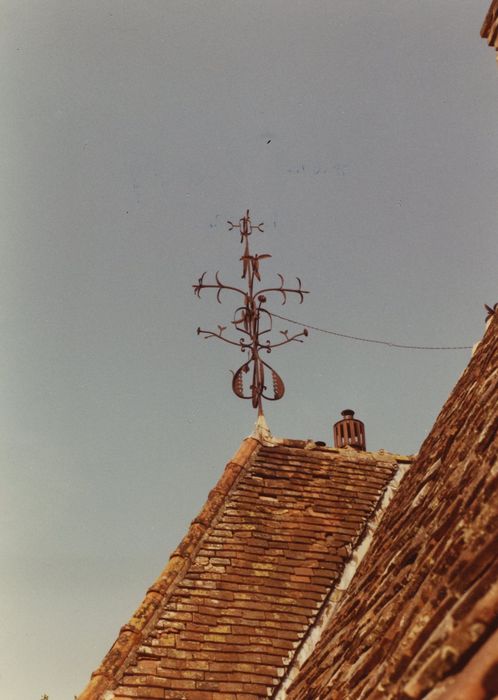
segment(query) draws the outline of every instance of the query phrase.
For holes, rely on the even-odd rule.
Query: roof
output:
[[[289,700],[349,700],[364,699],[490,700],[498,694],[498,315],[494,313],[470,363],[454,389],[390,505],[355,576],[314,651],[287,695]]]
[[[486,16],[481,29],[481,37],[487,40],[489,46],[493,46],[498,50],[498,0],[492,0],[492,2]]]
[[[253,436],[246,439],[210,494],[206,504],[164,570],[114,644],[79,700],[142,698],[161,698],[195,700],[252,700],[270,695],[281,683],[292,660],[303,653],[311,630],[329,614],[336,590],[351,575],[352,559],[360,543],[367,540],[389,495],[388,484],[405,469],[410,459],[381,451],[377,453],[323,447],[313,442],[294,440],[267,440]]]

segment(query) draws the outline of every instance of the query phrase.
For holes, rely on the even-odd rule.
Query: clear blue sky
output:
[[[196,337],[195,328],[231,321],[232,300],[218,306],[209,294],[195,300],[191,287],[202,272],[220,270],[228,281],[239,278],[239,241],[223,224],[249,209],[267,229],[254,240],[255,251],[274,255],[263,270],[300,276],[310,293],[304,304],[274,308],[293,318],[342,332],[412,344],[472,345],[483,334],[484,304],[497,302],[498,78],[494,55],[478,35],[489,2],[442,0],[188,1],[75,0],[34,2],[3,0],[0,49],[1,127],[1,376],[2,444],[0,696],[9,700],[38,700],[44,691],[54,700],[66,700],[80,691],[180,539],[241,440],[252,430],[254,416],[250,406],[231,395],[229,370],[239,366],[241,354]],[[271,359],[287,384],[286,398],[266,410],[270,427],[277,436],[331,440],[331,426],[343,408],[352,407],[366,423],[368,448],[415,453],[469,357],[469,352],[415,352],[352,342],[312,332],[305,344],[283,349]]]

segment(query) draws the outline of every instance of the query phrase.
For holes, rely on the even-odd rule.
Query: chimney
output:
[[[363,422],[354,418],[354,410],[346,409],[341,412],[343,419],[334,424],[333,430],[334,436],[334,446],[338,448],[351,447],[361,450],[366,450],[365,428]]]

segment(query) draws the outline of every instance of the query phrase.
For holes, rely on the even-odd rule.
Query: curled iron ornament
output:
[[[249,236],[255,231],[264,232],[263,223],[253,225],[248,211],[236,224],[228,220],[229,231],[236,229],[240,232],[240,241],[243,247],[241,278],[246,280],[247,289],[225,284],[220,278],[219,272],[215,272],[214,283],[205,283],[205,271],[193,287],[195,295],[200,298],[201,292],[206,289],[216,290],[216,299],[220,304],[222,291],[233,292],[242,296],[241,304],[236,308],[231,325],[242,336],[237,340],[224,336],[227,326],[217,325],[217,331],[197,329],[197,333],[205,338],[216,338],[237,347],[248,356],[245,362],[233,373],[232,390],[239,398],[251,400],[253,407],[257,409],[259,415],[263,415],[262,400],[276,401],[282,398],[285,392],[284,382],[275,370],[261,357],[262,353],[270,354],[274,349],[295,342],[303,342],[302,338],[309,334],[306,328],[291,336],[287,330],[280,331],[283,340],[272,341],[273,319],[271,312],[264,308],[269,295],[279,294],[282,304],[286,303],[288,295],[297,295],[301,304],[304,300],[304,295],[310,293],[302,288],[301,280],[297,278],[297,287],[288,287],[283,276],[278,274],[280,285],[256,289],[256,285],[262,281],[260,266],[260,262],[272,257],[268,254],[250,254]]]

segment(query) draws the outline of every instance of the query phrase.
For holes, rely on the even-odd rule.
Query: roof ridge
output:
[[[117,638],[99,666],[92,674],[90,681],[77,700],[98,700],[106,690],[110,690],[118,674],[123,671],[133,652],[145,637],[148,630],[166,597],[171,595],[180,581],[185,576],[206,532],[215,521],[226,499],[262,442],[253,434],[243,440],[238,450],[228,463],[215,487],[211,490],[205,503],[198,516],[192,521],[188,531],[178,547],[172,553],[166,566],[153,584],[149,587],[143,600],[128,622],[121,628]]]
[[[416,454],[402,454],[394,452],[381,448],[374,450],[359,450],[353,446],[339,447],[322,444],[313,440],[272,437],[271,442],[267,441],[262,442],[263,447],[277,448],[299,449],[317,453],[324,452],[329,455],[332,453],[337,454],[338,458],[354,458],[354,462],[371,459],[381,462],[397,462],[410,463],[414,461]]]

